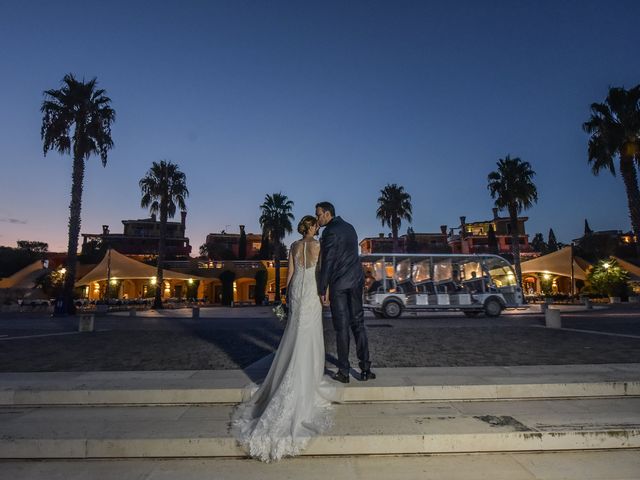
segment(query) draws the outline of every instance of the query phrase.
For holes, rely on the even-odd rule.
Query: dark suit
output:
[[[350,370],[349,359],[350,328],[354,336],[359,363],[361,370],[368,370],[370,366],[367,334],[364,323],[364,315],[362,301],[364,282],[364,274],[359,256],[357,235],[353,226],[343,220],[339,216],[334,218],[325,226],[321,239],[321,257],[318,284],[318,295],[325,295],[328,286],[333,324],[336,334],[339,370],[347,376]]]

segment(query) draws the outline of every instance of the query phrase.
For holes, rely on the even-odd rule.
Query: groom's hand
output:
[[[321,302],[324,306],[326,303],[326,295],[322,295],[320,296]]]

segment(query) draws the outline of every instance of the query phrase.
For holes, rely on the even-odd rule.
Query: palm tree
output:
[[[518,215],[522,210],[530,208],[538,200],[536,187],[532,180],[535,174],[529,163],[516,157],[512,159],[508,154],[504,159],[500,159],[497,163],[498,169],[488,175],[488,188],[497,208],[502,209],[507,209],[510,219],[510,227],[512,238],[512,249],[516,274],[516,281],[520,287],[522,280],[520,257]]]
[[[640,165],[640,84],[628,90],[617,87],[611,88],[604,103],[592,103],[591,108],[591,118],[583,124],[583,128],[590,136],[588,147],[588,161],[591,166],[593,174],[598,175],[601,170],[606,169],[616,176],[614,158],[619,157],[619,169],[625,185],[629,211],[632,227],[636,235],[640,235],[640,191],[638,185],[638,178],[637,169]]]
[[[394,252],[398,252],[398,232],[401,226],[402,219],[407,220],[410,224],[412,221],[412,211],[411,196],[405,191],[403,186],[399,186],[396,184],[388,184],[380,191],[381,195],[378,199],[378,208],[376,213],[376,217],[381,220],[382,226],[388,225],[392,229],[393,247]]]
[[[68,242],[66,272],[63,291],[64,305],[65,311],[71,314],[75,313],[73,294],[75,279],[78,242],[81,225],[81,209],[85,163],[92,154],[100,155],[103,166],[106,166],[108,153],[113,146],[111,135],[111,125],[115,120],[115,112],[111,107],[111,99],[105,95],[105,90],[97,88],[97,78],[87,82],[79,81],[70,73],[63,77],[61,89],[45,90],[41,110],[43,116],[41,130],[44,156],[52,149],[63,154],[71,152],[73,159],[71,197],[68,230]]]
[[[186,185],[186,175],[180,171],[178,165],[168,161],[163,160],[159,162],[153,162],[151,168],[139,182],[142,194],[141,203],[142,208],[149,208],[152,215],[159,213],[160,221],[160,233],[158,249],[156,289],[155,293],[154,308],[162,308],[161,296],[163,287],[163,264],[165,256],[166,242],[166,226],[168,218],[173,218],[178,206],[182,212],[186,209],[185,199],[190,195]]]
[[[259,222],[263,231],[263,235],[272,243],[275,259],[275,302],[280,301],[280,277],[281,243],[285,235],[292,232],[292,222],[295,218],[291,212],[294,204],[288,197],[280,192],[270,195],[266,195],[263,203],[260,207],[261,211]]]

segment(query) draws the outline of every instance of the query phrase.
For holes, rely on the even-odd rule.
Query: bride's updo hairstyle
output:
[[[297,229],[300,234],[304,236],[308,233],[311,228],[312,227],[317,225],[317,221],[315,217],[310,215],[305,215],[300,221],[298,225]]]

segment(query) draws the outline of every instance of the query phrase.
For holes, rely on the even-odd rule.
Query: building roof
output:
[[[99,264],[98,264],[86,275],[76,282],[76,286],[82,286],[90,284],[92,282],[105,281],[110,275],[110,278],[125,279],[142,279],[155,277],[157,273],[156,267],[148,265],[128,257],[113,249],[109,249]],[[192,279],[197,280],[204,280],[204,278],[164,269],[163,274],[164,279],[169,280],[175,279],[184,280]]]

